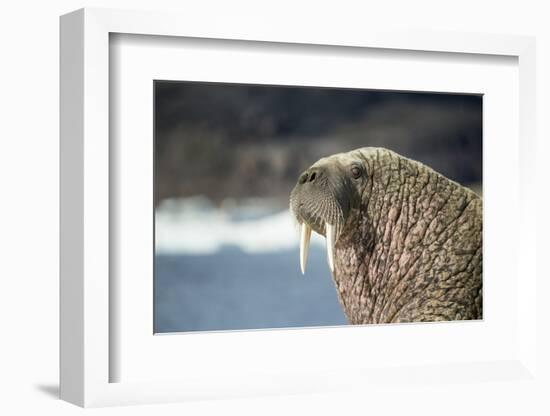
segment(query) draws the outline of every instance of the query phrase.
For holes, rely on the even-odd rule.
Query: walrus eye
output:
[[[360,177],[362,172],[361,173],[361,169],[357,166],[353,166],[351,169],[351,173],[354,179],[356,179]]]

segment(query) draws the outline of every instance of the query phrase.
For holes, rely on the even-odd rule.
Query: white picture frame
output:
[[[61,340],[61,398],[81,406],[98,406],[190,400],[196,398],[235,397],[289,393],[318,392],[358,388],[362,385],[394,384],[396,377],[406,386],[413,379],[428,386],[432,381],[458,380],[480,384],[484,380],[530,381],[536,384],[536,276],[534,255],[536,220],[530,213],[535,212],[531,177],[534,171],[535,111],[535,43],[533,38],[502,35],[384,31],[372,29],[344,32],[314,26],[305,34],[300,27],[286,27],[245,20],[239,25],[220,19],[207,26],[186,15],[100,9],[83,9],[61,17]],[[513,339],[517,344],[496,360],[489,360],[485,357],[459,362],[446,362],[444,356],[437,363],[419,360],[401,368],[368,365],[364,368],[333,367],[321,369],[327,377],[305,367],[294,372],[281,361],[279,373],[269,372],[256,376],[237,366],[217,374],[196,369],[192,376],[158,374],[145,381],[113,377],[113,369],[122,358],[123,349],[113,348],[113,339],[117,338],[121,327],[112,321],[117,309],[115,292],[121,289],[110,280],[115,261],[109,251],[113,226],[112,208],[113,192],[111,173],[117,170],[110,150],[110,98],[111,90],[109,66],[110,34],[119,34],[277,43],[283,50],[286,45],[330,45],[333,51],[352,48],[419,51],[443,54],[466,54],[475,60],[476,55],[509,56],[517,59],[519,92],[518,101],[519,146],[517,180],[520,189],[513,196],[520,221],[513,251],[517,258],[515,274],[522,270],[522,279],[518,282],[515,315],[517,330]],[[321,343],[337,335],[337,328],[320,332],[294,330],[288,337],[298,337],[304,344],[316,339]],[[430,331],[427,326],[402,326],[402,332]],[[243,337],[233,333],[233,347],[237,349]],[[274,337],[267,332],[255,332],[255,339]],[[365,328],[358,328],[355,335],[349,335],[350,342],[359,339],[353,337]]]

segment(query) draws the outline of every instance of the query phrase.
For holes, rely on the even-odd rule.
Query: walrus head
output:
[[[327,258],[330,269],[334,273],[334,247],[346,225],[351,221],[353,211],[360,205],[362,192],[368,181],[368,169],[360,149],[347,153],[338,154],[321,159],[299,175],[298,181],[291,193],[290,200],[290,209],[300,228],[300,264],[302,273],[305,273],[310,238],[312,230],[325,237],[327,244]]]

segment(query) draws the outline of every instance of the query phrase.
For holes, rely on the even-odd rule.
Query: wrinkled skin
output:
[[[321,159],[300,176],[291,196],[291,210],[298,223],[307,222],[315,232],[325,236],[325,223],[334,224],[337,230],[334,248],[334,270],[332,274],[341,304],[350,323],[358,324],[482,319],[482,199],[472,191],[446,178],[425,165],[381,148],[363,148]]]

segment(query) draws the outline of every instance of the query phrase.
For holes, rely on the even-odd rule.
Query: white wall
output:
[[[550,114],[550,33],[545,2],[523,0],[515,2],[468,0],[450,2],[417,0],[364,2],[332,1],[329,7],[322,7],[323,2],[271,1],[186,2],[172,1],[90,0],[86,2],[61,0],[39,1],[19,1],[3,2],[0,12],[1,49],[0,76],[1,144],[0,159],[2,202],[0,206],[1,309],[0,376],[0,414],[72,414],[81,410],[56,399],[58,368],[58,135],[58,16],[83,6],[146,9],[179,10],[207,17],[209,13],[219,13],[237,21],[245,15],[278,20],[283,25],[286,18],[302,21],[305,31],[310,20],[323,20],[328,25],[365,27],[374,22],[387,22],[388,26],[430,27],[434,29],[532,35],[538,36],[538,92],[539,165],[546,167],[550,133],[546,115]],[[341,393],[333,395],[224,401],[133,408],[103,409],[96,412],[103,414],[165,413],[210,414],[299,414],[344,414],[349,413],[378,414],[385,409],[370,409],[368,398]],[[464,414],[474,408],[473,415],[485,411],[494,414],[537,414],[533,397],[544,392],[517,390],[503,383],[495,387],[496,400],[490,400],[457,385],[457,397],[450,396],[450,406],[443,414]],[[411,400],[411,409],[429,413],[429,400],[411,394],[406,397],[394,398],[388,390],[388,414],[397,400]],[[540,214],[545,213],[549,186],[545,185],[545,196],[540,199]],[[548,246],[540,231],[540,254],[548,252]],[[550,351],[548,332],[542,332],[544,350]],[[548,280],[537,288],[540,293],[550,293]],[[548,329],[548,305],[540,305]],[[540,230],[549,231],[547,219],[541,218]],[[548,184],[548,172],[543,172],[539,184]],[[544,365],[548,366],[548,359],[541,355]],[[434,394],[440,389],[434,385]]]

